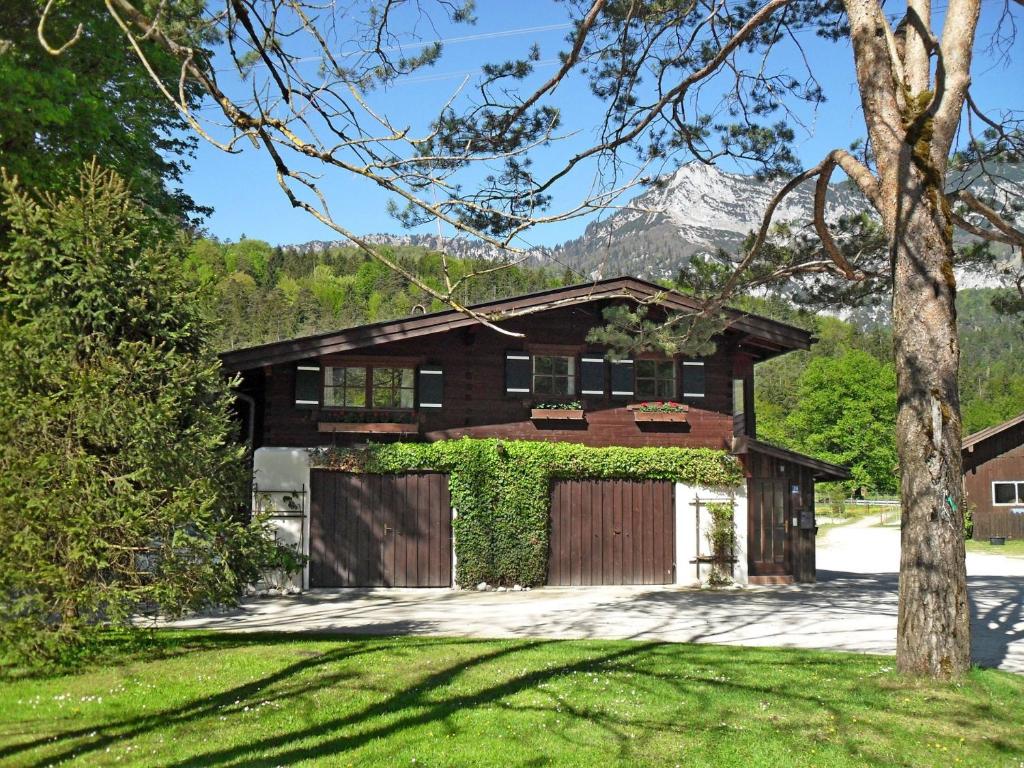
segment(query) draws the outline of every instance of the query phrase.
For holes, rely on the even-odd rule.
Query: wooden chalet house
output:
[[[807,349],[812,340],[808,331],[761,317],[734,311],[713,355],[699,360],[646,354],[616,361],[585,341],[590,329],[603,323],[602,310],[613,303],[654,302],[652,313],[694,309],[694,300],[640,279],[616,278],[479,304],[473,309],[502,317],[501,327],[523,333],[522,339],[502,334],[455,310],[431,313],[233,351],[221,356],[226,370],[241,375],[240,396],[247,403],[254,458],[256,507],[274,509],[281,531],[311,556],[302,587],[450,585],[453,581],[451,518],[446,486],[437,476],[355,479],[309,466],[309,448],[389,440],[436,441],[466,437],[577,442],[592,446],[659,446],[704,447],[733,452],[745,467],[746,485],[732,490],[738,545],[733,576],[738,583],[781,583],[814,581],[814,481],[847,479],[846,469],[757,441],[753,396],[755,364],[793,350]],[[629,583],[691,583],[704,577],[699,554],[707,551],[700,514],[702,501],[722,496],[721,491],[664,482],[634,483],[604,480],[569,493],[553,486],[548,584]],[[387,549],[389,535],[418,550],[419,560],[397,578],[384,567],[347,569],[343,561]],[[347,517],[366,519],[370,539],[355,543],[345,539]],[[680,403],[682,407],[652,411],[638,406],[649,401]],[[583,547],[565,537],[585,537]]]

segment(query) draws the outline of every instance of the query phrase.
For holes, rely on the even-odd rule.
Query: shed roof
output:
[[[983,429],[968,436],[963,439],[962,444],[963,450],[973,452],[976,446],[1003,433],[1012,428],[1024,423],[1024,412],[1017,416],[997,425]]]
[[[479,321],[460,311],[451,309],[369,324],[230,351],[220,355],[224,367],[231,371],[241,371],[263,366],[295,361],[319,355],[341,352],[477,325]],[[695,310],[701,308],[698,301],[677,291],[666,289],[652,282],[631,277],[617,277],[471,305],[475,312],[491,316],[500,321],[531,313],[609,299],[626,298],[637,300],[656,299],[658,304],[670,310]],[[778,321],[733,309],[727,309],[729,330],[743,334],[746,345],[757,350],[758,358],[765,359],[792,350],[809,348],[813,338],[809,331]]]
[[[816,481],[840,481],[850,479],[851,474],[848,468],[818,459],[806,455],[745,436],[734,438],[732,454],[740,455],[748,453],[759,453],[781,459],[809,468],[812,472]]]

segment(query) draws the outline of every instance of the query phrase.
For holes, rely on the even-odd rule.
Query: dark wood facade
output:
[[[784,458],[751,451],[744,458],[748,479],[748,539],[747,546],[748,572],[751,583],[786,583],[792,581],[808,583],[816,581],[814,502],[814,472],[812,468]]]
[[[581,400],[586,418],[576,423],[531,421],[531,407],[538,402],[557,399],[528,393],[510,396],[505,389],[505,354],[511,351],[539,354],[565,354],[578,357],[596,350],[585,342],[588,331],[601,320],[599,304],[548,311],[507,323],[505,327],[526,334],[523,339],[512,338],[485,327],[462,329],[405,341],[395,341],[365,350],[330,354],[302,361],[321,366],[365,365],[432,366],[444,372],[442,408],[417,408],[401,417],[412,419],[411,430],[404,430],[398,437],[432,441],[462,437],[568,441],[597,446],[675,446],[729,448],[734,433],[733,378],[737,376],[748,379],[747,391],[752,391],[753,356],[744,350],[741,337],[727,332],[720,340],[715,354],[704,361],[706,395],[700,398],[684,397],[680,357],[674,399],[689,405],[685,424],[638,424],[628,406],[642,398],[612,396],[610,386],[602,397],[577,394],[565,399]],[[295,447],[353,444],[371,439],[395,439],[386,433],[371,434],[328,432],[321,425],[340,417],[342,410],[296,405],[296,364],[289,361],[244,372],[244,391],[256,398],[259,416],[255,426],[256,444]],[[748,425],[753,423],[752,404],[744,410]]]
[[[816,581],[815,537],[816,533],[815,506],[815,482],[849,479],[849,471],[845,468],[822,461],[745,436],[735,438],[733,452],[743,460],[747,478],[748,514],[747,556],[750,582],[766,584],[797,582],[807,583]]]
[[[674,484],[662,481],[583,480],[562,480],[552,482],[550,544],[547,584],[553,586],[668,584],[675,580],[675,533]]]
[[[1024,489],[1016,484],[1024,485],[1024,416],[1022,416],[965,438],[963,456],[965,500],[973,514],[974,524],[973,538],[983,540],[996,536],[1024,539]],[[1004,500],[997,504],[994,484],[1003,485],[1006,492],[1012,484],[1018,496],[1014,501]]]

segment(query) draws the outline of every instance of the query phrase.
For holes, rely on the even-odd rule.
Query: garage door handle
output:
[[[614,535],[621,535],[621,530],[615,530],[613,531]]]

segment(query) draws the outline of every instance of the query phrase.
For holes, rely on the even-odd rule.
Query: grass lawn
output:
[[[0,764],[26,766],[65,762],[83,765],[189,766],[366,765],[396,766],[633,765],[682,766],[1013,766],[1024,762],[1024,677],[978,669],[959,685],[906,681],[893,672],[890,657],[804,651],[634,642],[488,641],[429,638],[340,638],[162,632],[145,653],[117,653],[76,674],[0,678]]]
[[[971,539],[966,541],[967,551],[1004,555],[1007,556],[1024,557],[1024,539],[1008,539],[1004,545],[993,546],[986,541],[978,541]]]

